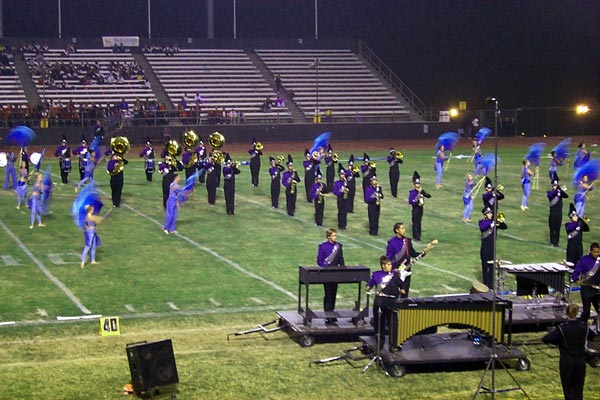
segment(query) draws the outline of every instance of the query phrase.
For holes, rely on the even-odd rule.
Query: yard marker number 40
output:
[[[99,334],[102,336],[116,336],[120,335],[120,328],[119,317],[103,317],[99,319]]]

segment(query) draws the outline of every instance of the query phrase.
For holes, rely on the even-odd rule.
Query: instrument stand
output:
[[[473,400],[477,399],[480,393],[491,393],[491,400],[495,400],[495,394],[498,393],[519,390],[525,395],[527,399],[531,400],[526,392],[504,365],[499,358],[496,349],[496,338],[493,336],[496,329],[496,309],[498,288],[497,287],[497,273],[499,269],[500,261],[497,256],[497,230],[494,229],[493,239],[494,243],[493,251],[492,272],[493,281],[492,284],[492,320],[490,357],[477,389],[474,395]],[[485,101],[489,104],[494,104],[495,146],[494,183],[494,191],[497,191],[498,139],[498,132],[500,115],[499,102],[497,98],[493,97],[488,97]],[[505,389],[496,389],[495,369],[497,361],[516,384],[516,387]],[[489,388],[483,386],[488,371],[491,371],[491,384]],[[494,204],[494,216],[498,216],[498,200]]]
[[[380,306],[377,311],[378,313],[378,321],[376,335],[376,350],[375,354],[372,358],[362,370],[362,373],[365,373],[375,362],[377,366],[384,372],[386,376],[390,376],[388,372],[381,356],[381,320],[382,314]]]

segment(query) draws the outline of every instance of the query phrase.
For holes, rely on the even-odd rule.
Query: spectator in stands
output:
[[[118,109],[121,110],[128,110],[129,108],[129,106],[125,98],[122,98],[121,102],[118,105]]]
[[[280,108],[285,107],[285,102],[283,98],[281,98],[278,94],[275,104],[277,108]]]
[[[202,102],[202,97],[198,91],[195,96],[195,100],[196,106],[199,106]]]
[[[283,87],[282,88],[282,83],[281,78],[279,74],[276,74],[275,77],[276,90],[277,94],[280,94]]]
[[[272,102],[270,98],[270,97],[267,96],[267,97],[261,106],[261,111],[264,112],[270,112],[271,110]]]

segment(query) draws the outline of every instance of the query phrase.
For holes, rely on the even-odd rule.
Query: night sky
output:
[[[360,38],[383,59],[394,72],[431,107],[446,107],[455,105],[458,100],[467,100],[470,108],[480,107],[487,96],[497,96],[504,106],[568,106],[584,99],[598,105],[600,93],[600,2],[596,0],[454,0],[318,0],[319,38]],[[147,36],[147,0],[62,0],[62,38],[110,35],[128,35]],[[237,0],[237,38],[314,38],[314,0]],[[151,0],[152,16],[152,37],[206,37],[206,2],[202,0]],[[57,0],[3,0],[4,37],[58,37]],[[215,38],[233,38],[233,0],[215,0]]]

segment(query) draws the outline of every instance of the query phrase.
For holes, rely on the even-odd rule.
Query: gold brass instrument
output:
[[[295,169],[293,169],[290,174],[291,178],[290,189],[290,193],[293,194],[296,192],[297,187],[297,183],[296,179],[297,173]]]
[[[213,149],[217,150],[221,148],[222,148],[225,143],[225,138],[221,133],[217,132],[212,132],[209,136],[208,142]]]
[[[261,142],[256,142],[255,147],[256,150],[259,151],[263,150],[263,146]],[[224,138],[223,139],[224,141]]]
[[[376,167],[376,162],[374,161],[370,161],[368,167],[369,165],[369,169],[375,169]]]
[[[589,216],[585,215],[582,218],[582,219],[585,223],[589,223],[591,220],[591,218]]]
[[[130,145],[129,141],[126,137],[122,136],[118,136],[120,137],[115,137],[111,138],[110,143],[110,148],[113,152],[114,153],[120,156],[122,156],[126,154],[130,149]]]
[[[566,185],[561,185],[560,187],[561,191],[566,192],[567,192],[568,188],[567,189]]]
[[[219,150],[215,149],[212,153],[212,161],[214,165],[221,164],[223,163],[225,156],[223,152]]]
[[[181,155],[182,151],[182,149],[179,143],[175,140],[169,140],[166,145],[165,147],[167,154],[174,158],[175,157]]]
[[[394,156],[398,161],[403,160],[403,153],[400,151],[395,151],[394,154]]]
[[[498,184],[497,186],[497,190],[504,190],[504,186],[502,184]]]
[[[338,162],[339,158],[339,155],[337,153],[333,153],[331,159],[332,157],[333,162]]]
[[[277,163],[281,164],[284,163],[285,159],[284,156],[281,155],[277,157]]]
[[[183,132],[182,140],[183,144],[188,148],[193,149],[199,145],[200,139],[198,135],[192,130],[187,130]]]
[[[360,171],[360,167],[358,165],[354,165],[352,168],[352,172],[355,174],[358,174]]]
[[[318,196],[317,201],[318,204],[322,204],[324,199],[324,195],[323,191],[325,186],[322,182],[317,192]]]
[[[501,213],[498,213],[496,220],[497,223],[504,223],[505,221],[505,217],[504,213],[500,212]]]

